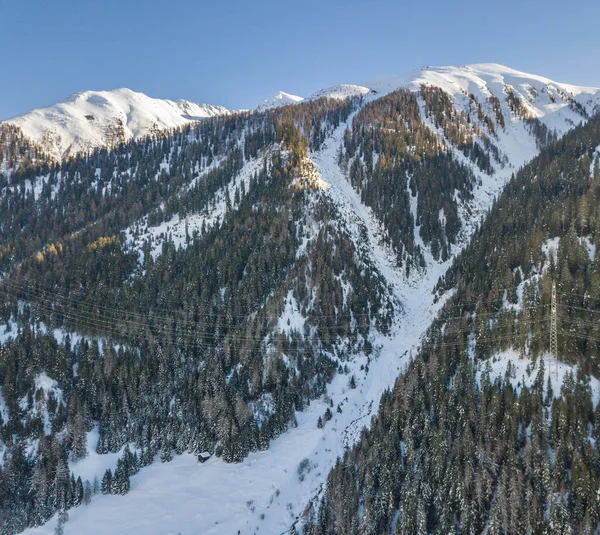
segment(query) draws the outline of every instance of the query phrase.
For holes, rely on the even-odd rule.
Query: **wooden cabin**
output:
[[[198,454],[198,461],[202,463],[206,462],[211,456],[211,453],[206,451],[205,451]]]

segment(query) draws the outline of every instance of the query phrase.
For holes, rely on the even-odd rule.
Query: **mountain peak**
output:
[[[310,96],[311,99],[315,99],[325,97],[340,100],[345,98],[367,94],[372,90],[365,86],[350,84],[339,84],[334,86],[317,91]]]
[[[175,101],[150,97],[146,94],[123,87],[118,89],[100,91],[88,90],[76,93],[54,105],[30,111],[7,121],[20,127],[25,135],[40,144],[47,153],[59,159],[73,153],[90,150],[108,144],[106,132],[119,128],[122,140],[137,139],[157,130],[164,130],[180,126],[199,119],[230,113],[225,107],[206,104],[199,104],[184,100]]]
[[[287,93],[282,91],[278,91],[278,92],[264,100],[257,106],[256,111],[264,111],[269,109],[287,105],[291,104],[295,104],[304,100],[303,97]]]
[[[540,85],[553,85],[557,87],[573,90],[575,94],[597,92],[597,88],[578,86],[556,82],[546,77],[521,71],[498,63],[476,63],[459,66],[432,66],[428,65],[404,74],[373,79],[363,85],[379,91],[387,91],[396,89],[400,87],[411,87],[418,88],[421,83],[438,85],[447,91],[447,83],[455,83],[454,89],[459,86],[464,88],[469,83],[482,86],[492,83],[499,83],[516,86],[525,83]]]

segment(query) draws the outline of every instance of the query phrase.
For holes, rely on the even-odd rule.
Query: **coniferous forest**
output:
[[[365,429],[357,445],[345,454],[328,477],[327,489],[320,501],[307,510],[306,534],[452,533],[495,534],[596,533],[600,523],[600,404],[593,405],[588,376],[598,377],[598,314],[600,310],[597,258],[589,254],[586,242],[596,244],[600,183],[598,160],[591,159],[600,142],[600,117],[596,117],[543,150],[540,156],[514,176],[467,248],[458,256],[437,290],[440,296],[455,291],[432,326],[418,354],[382,399],[378,413],[369,430]],[[558,321],[561,359],[578,364],[575,373],[568,373],[558,393],[544,373],[552,364],[543,360],[548,351],[551,283],[555,279],[561,299]],[[538,365],[529,387],[518,382],[509,366],[503,376],[492,376],[493,356],[512,348]],[[555,255],[544,253],[544,244],[551,238],[561,238]]]

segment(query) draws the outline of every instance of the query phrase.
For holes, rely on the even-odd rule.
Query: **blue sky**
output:
[[[251,107],[279,89],[304,96],[318,89],[338,83],[359,83],[375,77],[401,73],[426,65],[438,65],[495,62],[569,83],[600,86],[600,40],[597,27],[600,17],[600,2],[594,0],[570,2],[521,0],[487,1],[417,0],[306,0],[298,2],[264,0],[246,1],[208,1],[57,0],[0,0],[0,120],[36,107],[51,104],[75,92],[90,89],[107,89],[126,86],[153,96],[219,104],[232,108]]]

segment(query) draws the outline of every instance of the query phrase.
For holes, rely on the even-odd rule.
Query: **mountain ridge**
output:
[[[58,159],[80,152],[84,152],[102,146],[112,146],[117,143],[139,138],[152,133],[158,133],[171,128],[183,126],[200,119],[231,113],[226,107],[209,104],[199,104],[186,100],[157,99],[127,88],[119,88],[114,90],[100,91],[88,90],[76,93],[53,105],[32,110],[26,113],[9,119],[3,122],[19,126],[27,137],[40,144],[48,154]]]
[[[118,88],[113,90],[87,91],[76,93],[53,105],[35,109],[1,122],[18,125],[23,131],[24,135],[41,145],[48,154],[58,159],[80,152],[160,132],[204,118],[233,113],[225,107],[211,104],[199,104],[186,100],[157,99],[127,88]],[[277,107],[325,97],[339,99],[362,95],[369,99],[377,98],[402,87],[417,90],[423,85],[438,86],[458,100],[473,95],[481,101],[493,96],[501,86],[504,93],[514,91],[516,102],[523,102],[524,112],[538,118],[552,113],[564,114],[561,107],[569,106],[588,116],[600,107],[600,89],[561,83],[542,76],[526,73],[497,63],[480,63],[461,66],[425,66],[402,75],[377,78],[360,85],[341,84],[315,91],[307,99],[281,90],[262,101],[253,111],[263,112]],[[550,122],[561,124],[561,120]]]

